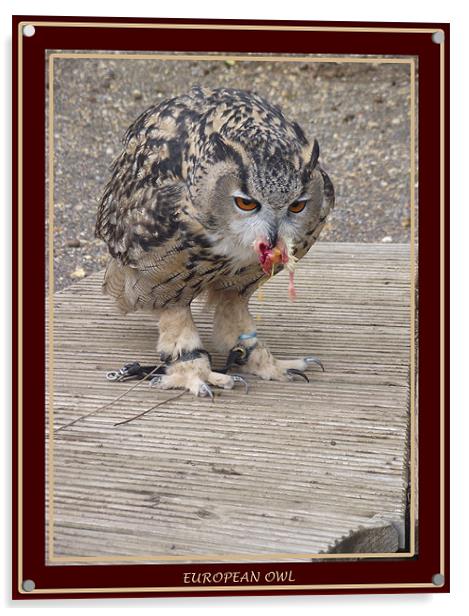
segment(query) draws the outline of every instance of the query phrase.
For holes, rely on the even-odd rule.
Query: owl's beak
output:
[[[267,240],[264,238],[254,241],[254,249],[259,259],[262,268],[265,273],[271,275],[273,271],[274,266],[279,263],[287,263],[289,258],[287,248],[283,240],[279,238],[274,246]]]

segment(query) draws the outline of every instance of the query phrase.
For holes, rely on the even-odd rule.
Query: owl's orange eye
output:
[[[289,206],[289,211],[293,213],[299,213],[305,208],[306,204],[306,200],[301,200],[303,201],[299,201],[295,202]]]
[[[260,206],[258,202],[248,198],[244,198],[239,196],[235,196],[234,199],[236,206],[240,209],[244,211],[252,211],[259,208]]]

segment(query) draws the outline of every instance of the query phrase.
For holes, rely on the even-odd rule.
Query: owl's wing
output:
[[[185,187],[177,183],[171,183],[161,186],[146,185],[132,190],[121,189],[112,183],[107,188],[99,209],[95,234],[106,242],[112,256],[124,265],[136,268],[150,251],[155,262],[160,252],[163,259],[169,244],[173,246],[181,241],[184,230],[184,222],[180,220],[185,201]]]
[[[168,242],[174,243],[184,231],[184,210],[190,207],[183,171],[184,149],[188,147],[187,125],[193,118],[192,100],[187,97],[180,97],[162,103],[145,111],[128,130],[124,138],[124,149],[112,166],[112,176],[106,188],[98,210],[96,229],[96,235],[107,243],[111,255],[124,265],[137,267],[142,257],[151,250],[155,259],[159,250],[163,252]]]

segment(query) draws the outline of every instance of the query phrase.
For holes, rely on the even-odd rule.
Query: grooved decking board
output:
[[[280,274],[263,287],[263,298],[254,297],[251,303],[260,336],[280,359],[314,353],[322,358],[326,371],[310,370],[310,384],[267,382],[248,376],[251,386],[248,396],[241,388],[219,392],[214,403],[187,395],[166,404],[141,419],[119,427],[113,425],[176,393],[160,392],[142,384],[113,405],[53,434],[53,555],[49,554],[49,563],[126,561],[133,558],[144,562],[214,560],[295,560],[325,552],[392,552],[398,549],[398,531],[404,519],[407,482],[407,446],[409,415],[410,295],[409,247],[405,245],[345,244],[318,243],[298,266],[296,277],[298,301],[288,302],[286,274]],[[104,373],[132,360],[155,364],[156,323],[151,314],[118,315],[110,299],[100,293],[101,273],[91,276],[55,295],[53,418],[56,429],[104,404],[129,388],[131,382],[116,385],[105,381]],[[211,317],[201,301],[194,304],[193,311],[207,349],[213,352],[210,341]],[[222,366],[223,358],[214,353],[214,366]]]

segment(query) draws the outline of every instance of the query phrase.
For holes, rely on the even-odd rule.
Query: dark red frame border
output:
[[[113,50],[263,53],[395,54],[418,57],[419,105],[419,201],[422,205],[419,215],[419,433],[419,502],[420,520],[418,557],[396,560],[379,559],[354,562],[333,561],[306,563],[289,563],[298,584],[403,584],[400,588],[320,590],[258,590],[239,587],[239,591],[88,593],[27,594],[19,592],[18,567],[18,384],[16,375],[13,384],[13,599],[153,596],[195,596],[425,592],[449,592],[449,393],[448,389],[449,351],[449,171],[449,24],[408,23],[325,22],[230,20],[109,18],[13,16],[13,123],[18,127],[18,24],[22,22],[163,23],[169,26],[162,30],[40,26],[33,37],[23,40],[23,62],[23,262],[35,263],[23,273],[22,287],[25,316],[23,323],[23,357],[36,368],[28,373],[27,385],[23,391],[24,424],[23,429],[23,533],[23,577],[33,579],[37,589],[182,586],[182,574],[189,566],[180,564],[150,565],[45,566],[44,542],[45,522],[45,451],[43,437],[45,426],[44,398],[45,370],[44,302],[45,240],[44,226],[46,207],[45,196],[45,50]],[[276,31],[262,30],[239,33],[235,30],[204,30],[203,24],[390,28],[397,29],[430,28],[445,32],[445,137],[444,141],[445,175],[444,295],[445,315],[445,537],[445,584],[440,587],[410,588],[406,584],[431,582],[433,575],[440,572],[440,506],[439,493],[440,459],[440,372],[439,368],[440,294],[440,198],[439,137],[440,113],[440,46],[433,42],[430,34],[387,32]],[[15,130],[13,148],[13,309],[14,332],[13,365],[18,363],[18,134]],[[198,30],[180,30],[176,40],[170,26],[179,23],[199,24]],[[216,564],[216,571],[252,569],[250,564]],[[253,563],[252,568],[265,572],[279,567],[278,563]],[[208,570],[206,564],[190,565],[192,571]]]

